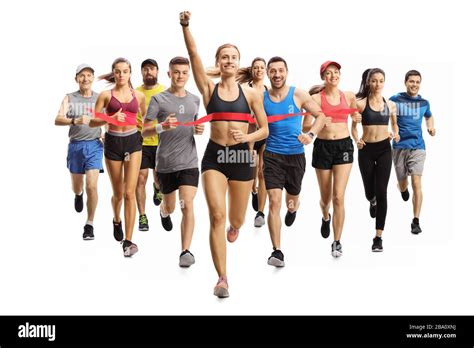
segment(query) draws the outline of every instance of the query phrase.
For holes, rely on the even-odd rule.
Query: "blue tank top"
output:
[[[299,142],[297,138],[302,133],[302,116],[294,116],[269,124],[269,135],[266,142],[266,151],[284,155],[292,155],[304,153],[304,145]],[[301,111],[294,102],[294,93],[295,87],[290,87],[289,91],[284,100],[278,103],[273,102],[270,98],[268,91],[264,91],[264,106],[267,116],[298,113]]]

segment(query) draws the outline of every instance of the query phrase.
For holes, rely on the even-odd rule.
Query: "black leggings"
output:
[[[387,188],[391,172],[392,158],[390,141],[388,138],[382,141],[374,143],[367,143],[359,152],[358,158],[359,166],[363,181],[366,198],[370,201],[375,197],[377,202],[376,221],[376,229],[384,230],[384,228],[387,211]]]

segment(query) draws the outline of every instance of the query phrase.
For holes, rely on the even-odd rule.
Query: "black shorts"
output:
[[[293,155],[284,155],[278,154],[265,150],[263,154],[263,170],[266,189],[281,189],[285,188],[290,195],[296,195],[300,194],[302,181],[305,172],[306,162],[304,153]]]
[[[186,169],[170,173],[161,173],[157,172],[158,181],[160,190],[163,194],[167,194],[171,193],[179,188],[179,187],[184,185],[198,187],[199,177],[199,168],[193,168],[191,169]]]
[[[210,140],[208,144],[203,157],[201,167],[201,172],[203,173],[207,170],[215,170],[220,172],[226,176],[228,180],[243,181],[248,181],[253,180],[253,170],[255,166],[254,158],[247,143],[238,144],[230,146],[222,146]]]
[[[142,148],[142,158],[141,165],[140,169],[151,169],[155,170],[156,164],[156,156],[157,146],[149,146],[143,145]]]
[[[354,147],[351,138],[347,137],[342,139],[330,140],[321,139],[317,138],[314,142],[312,161],[312,167],[319,169],[332,169],[332,165],[339,165],[353,163],[353,157]]]
[[[254,150],[258,153],[262,147],[262,146],[266,144],[266,139],[262,139],[264,140],[260,140],[254,143]]]
[[[112,160],[119,161],[123,161],[131,154],[142,150],[142,146],[143,138],[139,132],[134,133],[125,137],[113,135],[107,132],[105,135],[104,150],[104,154],[107,159]]]

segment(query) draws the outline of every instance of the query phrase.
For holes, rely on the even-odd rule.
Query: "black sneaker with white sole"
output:
[[[341,241],[335,241],[332,243],[331,250],[331,255],[336,258],[341,257],[342,255],[342,246],[340,242]]]
[[[87,224],[84,226],[83,239],[84,240],[94,240],[93,226]]]
[[[285,265],[284,260],[284,256],[280,249],[275,249],[272,253],[267,262],[268,264],[276,267],[284,267]]]
[[[372,251],[375,252],[382,252],[383,250],[382,242],[382,238],[377,236],[373,239]]]

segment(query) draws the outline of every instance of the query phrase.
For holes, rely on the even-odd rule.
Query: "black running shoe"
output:
[[[329,214],[329,220],[327,221],[324,220],[324,218],[322,218],[321,233],[322,237],[324,238],[328,238],[330,234],[330,228],[331,218],[331,214]]]
[[[375,218],[376,216],[377,208],[377,206],[376,201],[374,205],[371,201],[370,203],[370,207],[369,210],[371,218]]]
[[[251,192],[252,194],[252,206],[254,210],[254,211],[258,212],[258,193],[256,192]]]
[[[81,213],[83,209],[83,192],[79,195],[75,195],[75,196],[74,204],[76,212]]]
[[[377,236],[373,239],[372,251],[375,252],[382,252],[383,250],[382,242],[382,238]]]
[[[155,205],[155,206],[159,206],[161,204],[162,200],[162,195],[160,191],[155,187],[155,183],[153,183],[153,201]]]
[[[139,216],[139,231],[148,231],[149,229],[148,220],[146,214],[143,214]]]
[[[268,259],[267,264],[270,265],[277,267],[284,267],[285,265],[284,260],[284,256],[280,249],[279,251],[278,249],[276,250],[274,250],[271,255]]]
[[[419,224],[419,220],[416,218],[414,218],[411,224],[411,233],[414,234],[418,234],[422,232],[422,230]]]
[[[120,242],[121,241],[122,241],[124,237],[121,221],[117,223],[114,220],[113,222],[113,234],[115,239]]]
[[[83,240],[94,240],[93,226],[86,224],[84,227]]]
[[[335,241],[332,243],[331,250],[331,255],[336,258],[341,257],[342,255],[342,246],[340,242],[341,241]]]
[[[169,215],[165,218],[162,217],[160,212],[160,215],[163,228],[167,231],[171,231],[173,228],[173,224],[170,215]]]
[[[403,192],[401,192],[402,199],[405,201],[408,201],[410,196],[410,194],[408,188]]]
[[[297,211],[292,212],[288,211],[287,212],[285,218],[285,224],[286,226],[290,226],[294,223],[296,216]]]

